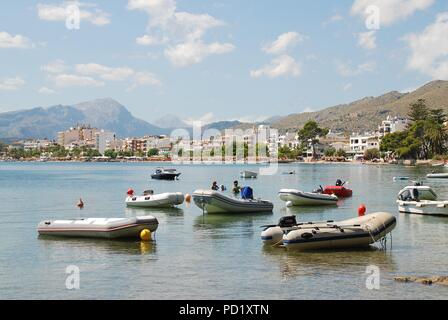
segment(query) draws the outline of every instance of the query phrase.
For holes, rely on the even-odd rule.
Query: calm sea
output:
[[[433,217],[411,216],[398,213],[395,201],[397,193],[407,182],[392,182],[393,176],[404,175],[415,178],[423,177],[431,168],[409,168],[397,166],[353,165],[281,165],[277,174],[242,183],[252,185],[256,197],[273,200],[275,206],[273,214],[243,215],[205,215],[193,204],[170,210],[147,210],[125,209],[124,199],[127,189],[132,186],[138,193],[147,189],[155,189],[156,193],[174,191],[190,193],[199,188],[209,188],[213,179],[230,187],[242,168],[253,169],[257,167],[232,165],[224,166],[194,165],[177,167],[182,173],[180,180],[173,182],[151,181],[149,176],[156,166],[151,164],[113,163],[0,163],[0,299],[290,299],[421,299],[448,299],[448,288],[436,285],[428,286],[393,282],[394,276],[410,275],[427,276],[448,274],[448,219]],[[397,226],[385,251],[377,249],[349,251],[302,253],[288,252],[280,248],[264,248],[260,240],[260,226],[277,222],[282,215],[296,214],[299,221],[339,220],[357,216],[357,207],[362,203],[367,206],[368,212],[387,211],[397,216]],[[160,223],[155,243],[142,243],[138,241],[57,240],[38,238],[36,227],[39,221],[49,219],[93,217],[122,217],[137,215],[155,215]],[[296,188],[310,191],[320,185],[333,184],[337,178],[344,179],[355,192],[352,198],[341,201],[338,208],[286,208],[276,195],[280,188]],[[66,268],[72,264],[80,268],[80,290],[66,290]],[[380,268],[380,290],[369,290],[366,286],[366,268],[372,265]],[[430,182],[441,198],[448,198],[448,180]],[[81,196],[86,207],[81,211],[75,206]],[[296,175],[285,175],[281,172],[296,170]]]

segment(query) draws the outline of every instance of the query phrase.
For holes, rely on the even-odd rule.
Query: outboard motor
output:
[[[280,218],[278,226],[282,228],[292,227],[293,226],[297,225],[296,216],[287,216]]]

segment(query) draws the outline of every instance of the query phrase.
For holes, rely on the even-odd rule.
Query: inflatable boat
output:
[[[293,189],[283,189],[279,191],[279,196],[281,200],[287,202],[287,205],[300,206],[326,205],[336,205],[339,198],[335,195],[331,195],[315,192],[304,192],[299,190]]]
[[[296,222],[295,216],[283,217],[277,226],[265,226],[261,234],[262,241],[266,244],[273,245],[282,245],[289,249],[295,249],[304,251],[309,250],[313,250],[337,248],[351,248],[362,247],[370,245],[381,239],[393,230],[396,224],[396,218],[389,213],[379,212],[338,222],[331,221],[300,223]]]
[[[178,205],[182,204],[184,201],[184,195],[181,193],[164,193],[160,194],[150,194],[139,196],[128,196],[125,201],[127,206],[130,207],[155,208],[169,208]]]
[[[143,217],[125,218],[93,218],[66,220],[43,221],[38,224],[38,231],[39,235],[47,235],[65,237],[105,238],[109,239],[126,238],[139,238],[142,230],[147,229],[153,232],[157,230],[158,226],[158,220],[152,216],[141,216]]]
[[[245,213],[268,212],[272,212],[273,208],[273,204],[269,201],[263,200],[242,199],[230,197],[216,191],[210,190],[198,190],[193,193],[194,203],[203,210],[208,213]]]
[[[447,179],[448,179],[448,173],[430,173],[432,174],[427,174],[427,176],[425,177],[430,178]]]
[[[251,171],[245,170],[240,172],[240,177],[242,178],[249,179],[253,179],[257,178],[258,174],[258,173]]]
[[[352,190],[347,188],[343,186],[325,186],[323,189],[323,193],[326,194],[331,195],[333,194],[340,198],[344,198],[351,197],[352,195]]]
[[[159,180],[170,180],[172,181],[178,179],[181,174],[182,173],[177,173],[177,170],[175,169],[171,169],[157,168],[155,172],[151,176],[152,179]]]
[[[410,186],[406,187],[399,192],[397,201],[398,207],[399,212],[403,213],[414,214],[426,215],[443,216],[448,216],[448,201],[439,201],[436,193],[428,186],[423,186],[419,185],[417,186]]]

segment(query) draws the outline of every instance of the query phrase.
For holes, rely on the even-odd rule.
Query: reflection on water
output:
[[[149,216],[156,216],[164,215],[174,217],[178,217],[183,216],[184,212],[182,209],[174,207],[175,208],[131,208],[127,207],[125,210],[125,216],[128,217]]]
[[[99,255],[130,254],[134,255],[147,254],[155,254],[157,246],[155,241],[140,241],[134,240],[102,239],[88,239],[68,238],[44,235],[38,236],[39,244],[46,250],[56,252],[59,250],[64,250],[68,252],[73,252],[82,253],[92,255]]]
[[[356,249],[343,249],[327,251],[323,250],[317,251],[300,252],[279,247],[263,246],[262,250],[264,257],[272,263],[273,262],[277,265],[280,273],[283,278],[293,278],[302,276],[315,274],[316,272],[325,273],[343,272],[345,270],[351,270],[359,268],[366,268],[366,266],[373,265],[380,267],[381,271],[386,272],[394,272],[396,267],[393,257],[392,251],[383,250],[373,246]]]

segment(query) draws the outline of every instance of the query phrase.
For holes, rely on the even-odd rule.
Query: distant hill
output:
[[[77,124],[89,124],[93,127],[110,130],[116,133],[118,137],[122,137],[141,136],[149,134],[165,134],[166,130],[153,125],[145,121],[136,118],[122,105],[116,101],[110,98],[90,101],[69,106],[59,105],[46,108],[39,107],[28,110],[0,113],[0,139],[14,138],[18,139],[29,138],[47,138],[52,139],[57,137],[57,132],[65,130]]]
[[[448,114],[448,81],[439,81],[431,82],[410,93],[402,93],[394,91],[385,94],[378,97],[367,97],[351,103],[339,105],[314,112],[295,114],[289,115],[271,123],[272,127],[284,130],[288,129],[295,130],[303,126],[309,120],[316,120],[320,125],[336,131],[343,131],[348,133],[368,131],[377,129],[379,124],[389,115],[394,116],[398,115],[403,116],[407,116],[409,109],[409,105],[419,99],[425,99],[429,107],[434,108],[443,108]]]
[[[168,114],[161,117],[154,121],[151,122],[158,127],[166,129],[183,128],[187,128],[189,125],[183,121],[178,117],[172,114]]]

